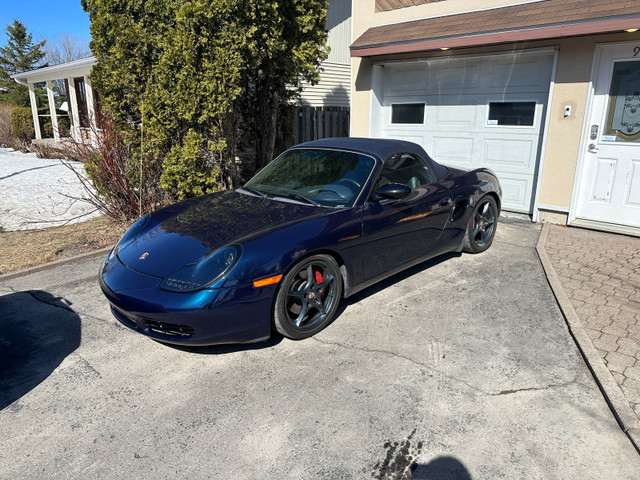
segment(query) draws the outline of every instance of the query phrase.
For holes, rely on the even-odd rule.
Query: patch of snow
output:
[[[99,215],[91,204],[73,198],[86,198],[87,194],[75,173],[60,160],[38,158],[34,152],[26,154],[9,148],[0,148],[0,225],[5,231],[35,229],[88,220]],[[82,162],[63,161],[72,166],[74,170],[85,176]]]

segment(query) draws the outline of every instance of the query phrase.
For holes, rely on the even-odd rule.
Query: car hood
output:
[[[209,253],[229,244],[242,242],[281,228],[292,223],[322,215],[331,211],[327,209],[239,193],[233,190],[229,190],[188,200],[162,209],[152,214],[148,222],[132,243],[120,250],[117,255],[120,261],[133,270],[158,277],[165,278],[184,265],[198,261]]]

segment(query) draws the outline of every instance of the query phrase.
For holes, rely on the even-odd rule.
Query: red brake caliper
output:
[[[323,278],[322,274],[318,271],[316,269],[315,274],[315,279],[318,284],[323,282]],[[321,298],[324,298],[325,293],[326,289],[323,289],[322,293],[321,291]]]

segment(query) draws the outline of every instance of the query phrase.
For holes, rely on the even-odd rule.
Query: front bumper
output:
[[[251,284],[231,288],[205,289],[191,293],[177,293],[161,290],[159,286],[161,279],[134,271],[126,267],[116,257],[102,265],[99,275],[100,286],[111,305],[112,313],[119,322],[131,329],[160,341],[175,344],[197,346],[234,343],[248,343],[266,339],[270,336],[271,312],[277,285],[256,288]]]

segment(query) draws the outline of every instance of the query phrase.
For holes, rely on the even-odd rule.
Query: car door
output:
[[[449,217],[452,202],[449,190],[438,182],[425,161],[413,154],[404,153],[395,155],[384,162],[374,193],[364,207],[363,216],[363,271],[365,279],[375,278],[411,261],[428,254],[436,243]],[[399,183],[412,187],[411,193],[406,198],[395,200],[376,199],[375,191],[385,183]]]

